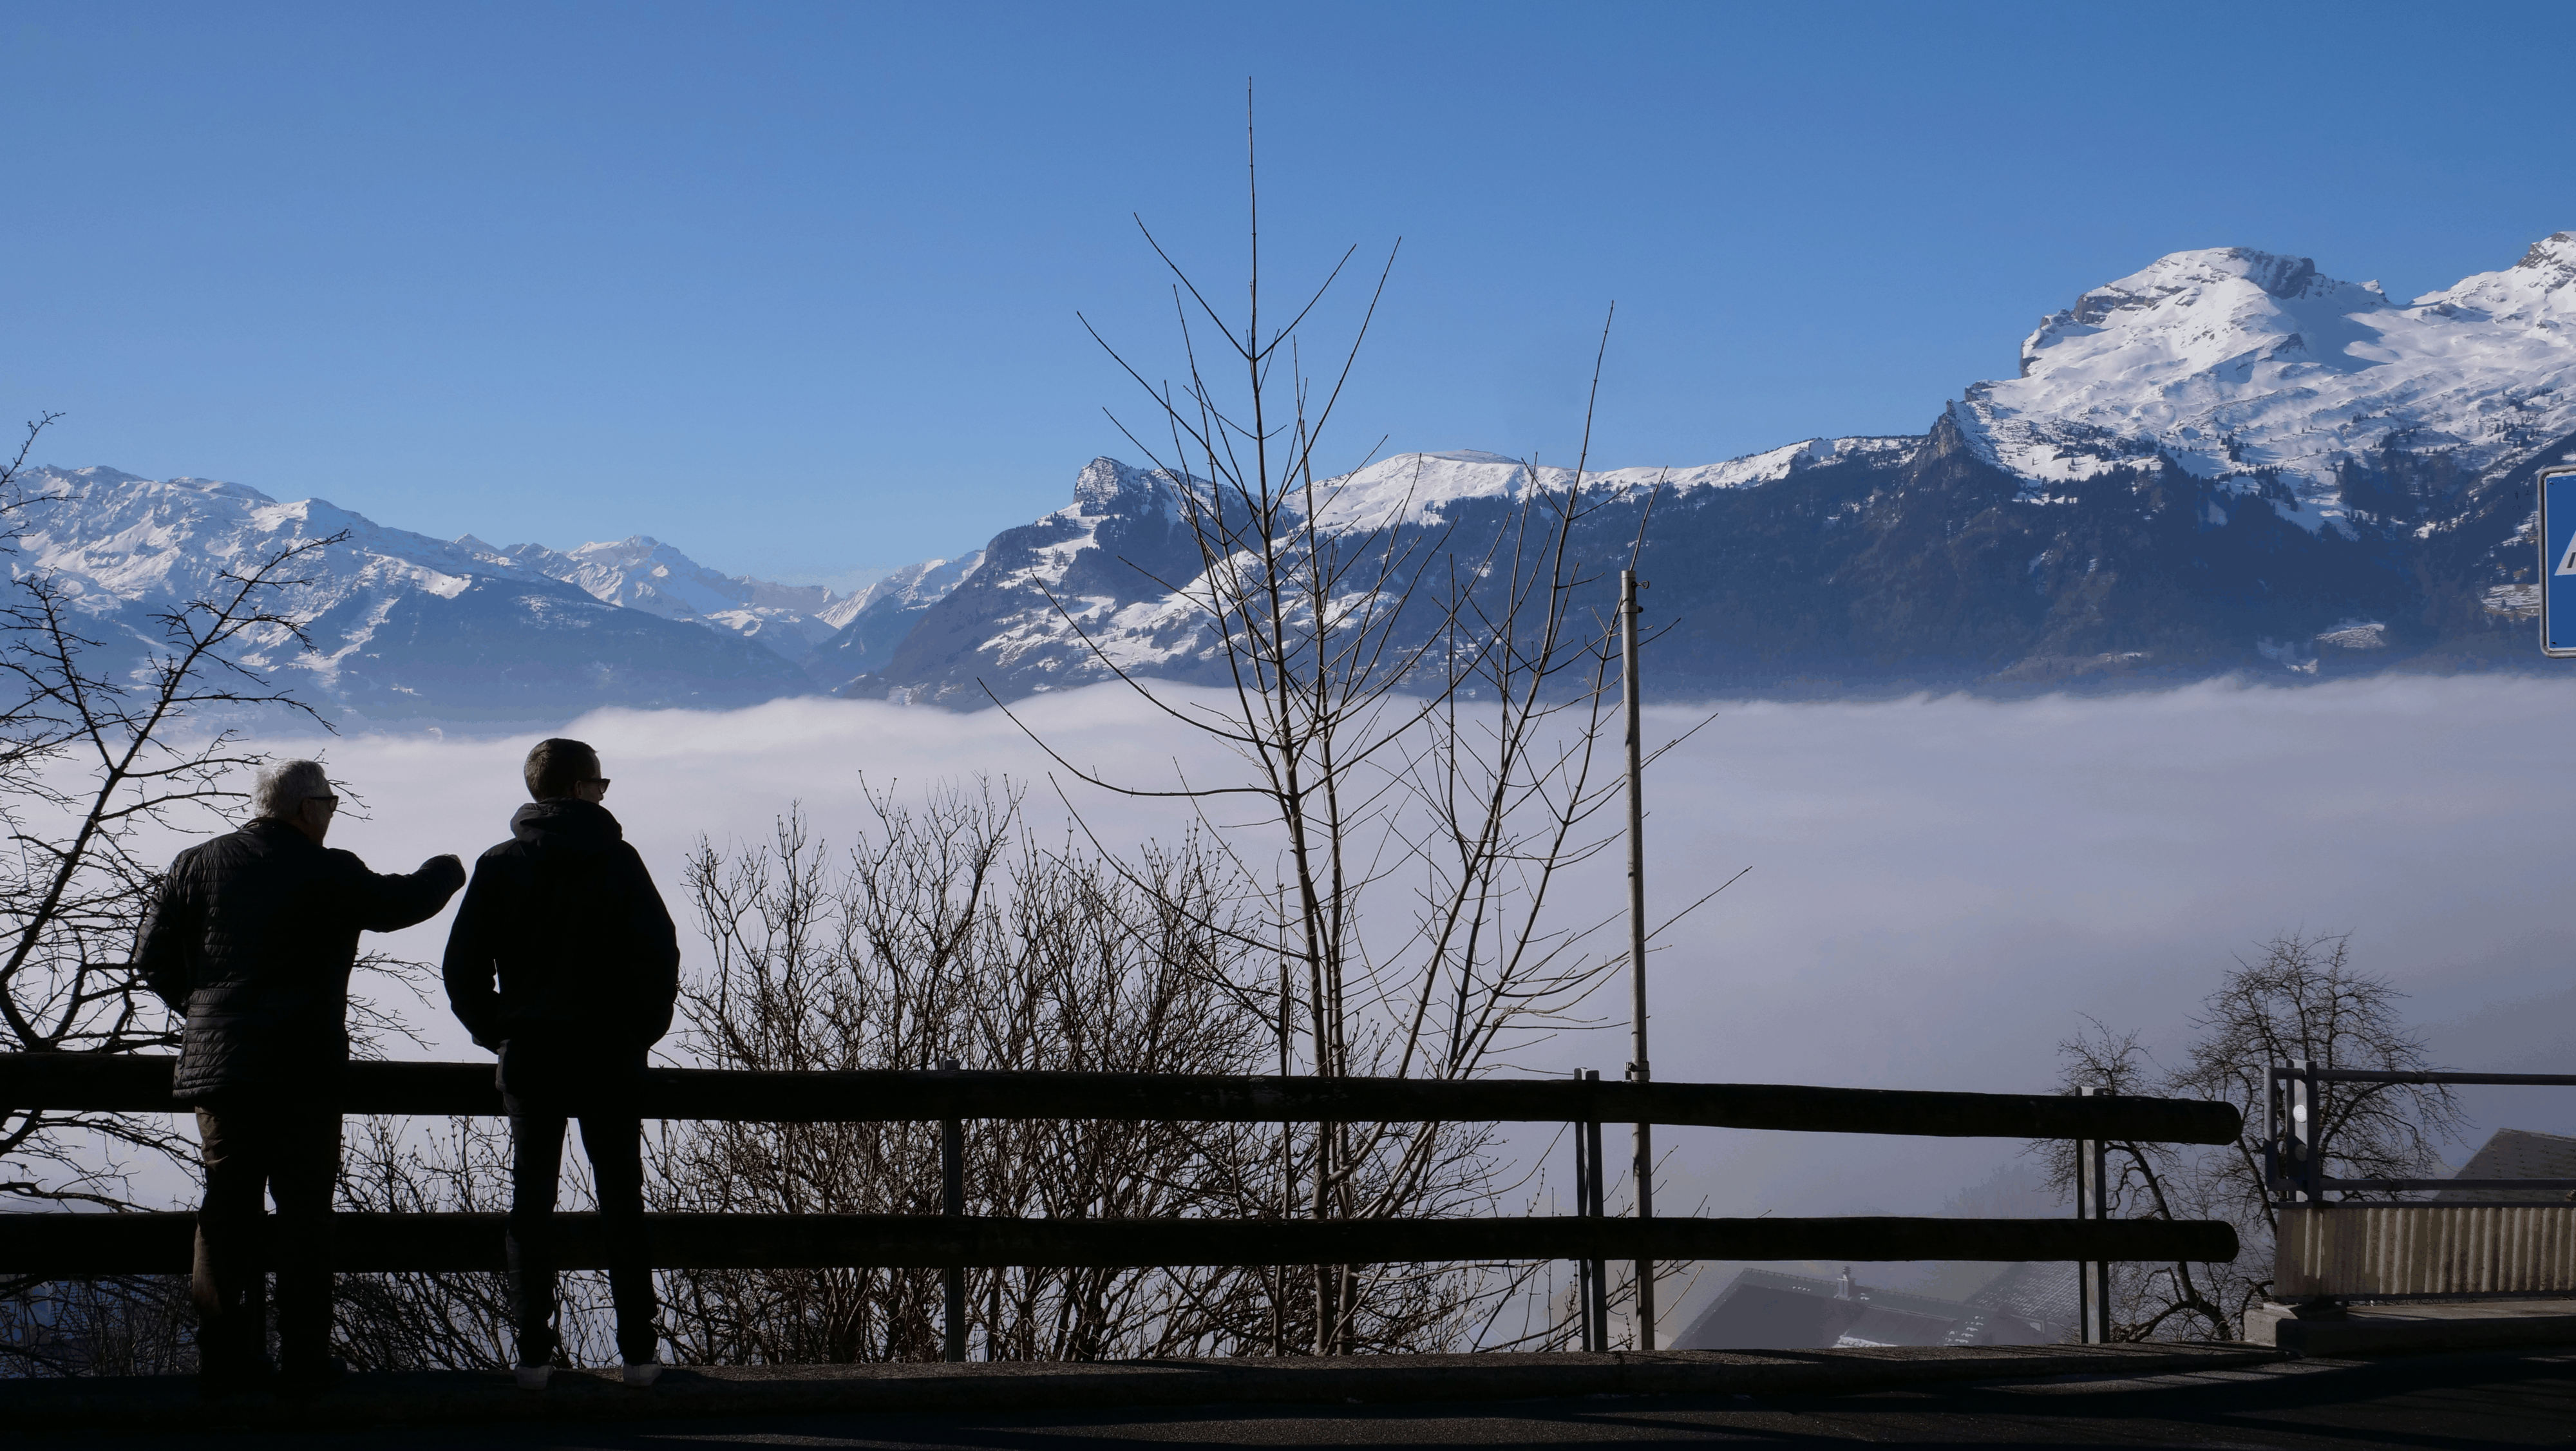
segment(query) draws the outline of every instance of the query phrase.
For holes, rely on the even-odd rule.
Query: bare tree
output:
[[[1070,777],[1120,795],[1183,802],[1230,869],[1231,900],[1252,922],[1211,924],[1276,975],[1236,985],[1297,1031],[1279,1071],[1458,1078],[1490,1071],[1539,1038],[1578,1023],[1582,1001],[1627,955],[1588,950],[1604,920],[1569,920],[1563,878],[1614,839],[1593,817],[1614,798],[1621,776],[1598,758],[1610,721],[1615,632],[1597,587],[1614,565],[1632,561],[1643,530],[1602,547],[1604,511],[1648,501],[1587,482],[1590,418],[1572,471],[1522,465],[1511,498],[1432,505],[1411,488],[1377,492],[1353,486],[1365,449],[1337,475],[1320,457],[1392,268],[1394,253],[1321,383],[1302,372],[1299,331],[1349,263],[1349,252],[1281,328],[1264,317],[1256,186],[1247,304],[1229,319],[1146,230],[1173,275],[1182,365],[1178,383],[1158,383],[1104,339],[1102,345],[1145,393],[1159,444],[1125,431],[1160,471],[1197,558],[1189,578],[1147,573],[1171,610],[1203,624],[1202,690],[1144,677],[1063,598],[1053,603],[1098,666],[1174,727],[1230,752],[1242,768],[1219,779],[1111,780],[1055,755]],[[1321,1219],[1490,1212],[1504,1191],[1490,1124],[1327,1124],[1293,1135],[1287,1156],[1302,1212]],[[1382,1341],[1383,1302],[1405,1303],[1416,1272],[1343,1266],[1315,1270],[1312,1351],[1343,1352]],[[1486,1288],[1446,1296],[1463,1314],[1443,1335],[1478,1340],[1491,1328],[1470,1323],[1526,1280],[1526,1270],[1453,1268]]]
[[[335,536],[291,543],[220,575],[217,589],[150,614],[159,639],[135,642],[98,639],[78,586],[42,569],[15,567],[11,601],[0,608],[0,819],[8,839],[0,855],[0,1052],[124,1054],[174,1046],[179,1025],[133,973],[128,961],[157,870],[135,853],[143,830],[219,824],[242,795],[233,774],[262,760],[235,729],[202,730],[204,717],[283,709],[328,728],[328,721],[233,658],[248,645],[307,644],[301,621],[276,603]],[[132,1198],[135,1154],[195,1173],[194,1143],[156,1116],[0,1107],[0,1195],[17,1201],[118,1210],[140,1207]],[[169,1318],[179,1298],[170,1285],[146,1278],[70,1286],[0,1277],[0,1312],[26,1333],[0,1336],[0,1366],[39,1372],[164,1364],[186,1340],[175,1324],[133,1322],[138,1313]],[[53,500],[24,488],[26,459],[53,414],[29,423],[17,454],[0,474],[0,553],[15,555],[16,529]],[[104,1349],[73,1353],[64,1327],[78,1322],[80,1343]],[[359,1025],[382,1028],[391,1018],[377,1014]]]
[[[2238,1230],[2243,1251],[2231,1265],[2125,1264],[2114,1267],[2114,1338],[2132,1340],[2187,1337],[2238,1338],[2246,1311],[2269,1292],[2277,1212],[2263,1174],[2263,1128],[2270,1070],[2302,1058],[2326,1067],[2418,1072],[2434,1067],[2398,1009],[2404,995],[2383,978],[2354,969],[2347,935],[2292,932],[2261,943],[2258,958],[2240,961],[2194,1016],[2182,1063],[2169,1068],[2155,1063],[2134,1031],[2115,1031],[2097,1022],[2060,1047],[2065,1087],[2228,1101],[2245,1116],[2246,1132],[2235,1144],[2200,1148],[2111,1141],[2110,1209],[2125,1218],[2224,1219]],[[2440,1171],[2439,1144],[2458,1138],[2467,1123],[2447,1085],[2325,1083],[2316,1106],[2328,1174],[2354,1178],[2424,1178]],[[2052,1187],[2072,1199],[2077,1165],[2070,1145],[2050,1140],[2030,1146],[2050,1162]],[[2350,1199],[2373,1198],[2370,1191],[2348,1191]]]

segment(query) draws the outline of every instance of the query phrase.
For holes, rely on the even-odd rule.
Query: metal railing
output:
[[[2576,1075],[2341,1069],[2320,1067],[2312,1060],[2296,1059],[2270,1069],[2266,1100],[2265,1173],[2272,1192],[2281,1204],[2326,1203],[2325,1194],[2341,1191],[2408,1192],[2447,1190],[2576,1190],[2576,1178],[2461,1179],[2457,1178],[2337,1178],[2326,1173],[2325,1127],[2319,1120],[2321,1083],[2373,1083],[2447,1085],[2576,1086]]]
[[[2576,1288],[2576,1204],[2454,1200],[2431,1202],[2393,1197],[2429,1191],[2576,1191],[2572,1178],[2488,1178],[2340,1177],[2329,1173],[2331,1088],[2337,1084],[2576,1086],[2576,1075],[2344,1069],[2294,1059],[2270,1070],[2265,1097],[2264,1171],[2275,1202],[2276,1237],[2271,1294],[2287,1304],[2315,1305],[2347,1302],[2558,1297]],[[2393,1196],[2376,1202],[2354,1198],[2356,1194]]]
[[[654,1214],[645,1216],[654,1265],[674,1269],[934,1268],[946,1271],[948,1357],[964,1358],[963,1271],[969,1268],[1338,1265],[1402,1262],[1572,1260],[1588,1265],[1582,1291],[1586,1343],[1606,1349],[1603,1260],[2233,1260],[2240,1249],[2234,1227],[2215,1221],[1927,1218],[1608,1218],[1599,1198],[1602,1122],[1832,1133],[2225,1144],[2244,1127],[2233,1106],[2201,1101],[1611,1080],[1455,1080],[981,1071],[933,1071],[782,1072],[652,1069],[637,1101],[643,1118],[767,1122],[936,1122],[942,1126],[942,1215],[926,1216],[807,1214]],[[1577,1215],[1457,1219],[1031,1219],[965,1214],[962,1123],[970,1119],[1208,1122],[1538,1122],[1574,1124],[1584,1152]],[[10,1216],[0,1240],[0,1270],[51,1277],[178,1272],[188,1264],[195,1217],[187,1213],[30,1213]],[[333,1268],[361,1272],[500,1269],[503,1215],[344,1213],[334,1217]],[[0,1054],[0,1103],[15,1109],[171,1112],[171,1058]],[[349,1067],[338,1096],[345,1113],[486,1117],[503,1111],[490,1064],[360,1063]],[[557,1262],[568,1269],[604,1266],[606,1246],[593,1215],[559,1214]]]

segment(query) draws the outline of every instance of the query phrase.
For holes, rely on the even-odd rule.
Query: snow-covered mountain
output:
[[[1809,439],[1712,465],[1608,471],[1577,545],[1595,565],[1625,559],[1647,495],[1661,485],[1642,558],[1664,621],[1652,679],[1671,692],[1819,695],[1947,687],[2013,690],[2176,681],[2232,672],[2305,678],[2378,670],[2532,669],[2531,474],[2576,448],[2576,233],[2558,233],[2511,266],[2399,304],[2374,284],[2324,278],[2309,260],[2235,248],[2173,253],[2047,317],[2023,344],[2020,377],[1972,384],[1918,436]],[[603,704],[732,704],[809,690],[965,704],[1102,680],[1107,666],[1186,679],[1214,672],[1205,626],[1183,599],[1204,563],[1181,509],[1185,481],[1102,457],[1080,469],[1069,505],[956,558],[921,561],[851,595],[721,574],[643,536],[565,550],[428,539],[310,500],[285,504],[238,485],[87,470],[38,472],[16,567],[60,570],[107,633],[151,638],[151,609],[211,588],[222,569],[285,543],[345,531],[288,601],[313,615],[314,655],[275,642],[252,661],[308,685],[307,695],[361,720],[530,720]],[[1484,529],[1536,488],[1564,489],[1568,472],[1465,449],[1382,458],[1321,487],[1326,528]]]
[[[589,544],[562,553],[532,543],[498,549],[468,535],[455,545],[492,564],[525,569],[572,584],[599,600],[751,639],[804,667],[821,685],[835,685],[880,663],[920,615],[975,571],[983,556],[980,550],[955,559],[934,559],[907,565],[851,593],[724,574],[699,565],[677,549],[646,536]]]
[[[347,539],[303,560],[280,603],[311,621],[312,653],[277,638],[248,653],[241,663],[275,673],[307,700],[353,721],[477,722],[555,719],[598,705],[733,705],[812,690],[814,682],[789,660],[754,640],[766,617],[739,624],[715,612],[695,621],[668,604],[689,597],[639,582],[679,577],[701,588],[708,573],[644,540],[621,575],[617,545],[560,555],[526,546],[500,551],[471,538],[450,542],[383,526],[317,498],[285,503],[241,485],[194,478],[153,480],[97,467],[29,470],[19,481],[31,501],[20,514],[12,570],[54,572],[104,644],[158,642],[154,612],[220,591],[223,575],[298,542],[345,534]],[[584,586],[650,598],[666,609],[629,608]],[[754,598],[743,610],[777,609]]]
[[[1136,674],[1215,680],[1220,661],[1207,637],[1207,619],[1187,598],[1201,592],[1202,554],[1185,518],[1182,491],[1207,485],[1101,457],[1084,466],[1075,479],[1073,504],[993,539],[971,570],[878,662],[840,688],[843,695],[954,703],[1073,687],[1111,678],[1111,666]],[[1536,489],[1564,490],[1575,473],[1471,449],[1385,458],[1319,485],[1317,512],[1327,530],[1428,529],[1471,518],[1495,518]],[[1819,472],[1899,468],[1921,451],[1921,437],[1810,439],[1721,463],[1680,469],[1623,469],[1587,475],[1587,487],[1619,502],[1605,516],[1633,534],[1635,511],[1657,489],[1668,507],[1717,495],[1746,494]]]
[[[1185,673],[1214,663],[1203,639],[1205,620],[1182,600],[1199,573],[1198,551],[1184,521],[1183,481],[1165,471],[1140,469],[1103,456],[1088,463],[1075,477],[1073,503],[997,539],[966,561],[933,561],[917,586],[909,570],[882,583],[889,594],[866,610],[891,614],[901,584],[902,629],[880,632],[860,653],[857,623],[835,644],[849,664],[845,694],[912,693],[894,676],[994,666],[992,684],[1007,676],[1027,689],[1051,689],[1103,678],[1108,673],[1081,638],[1086,633],[1120,666],[1152,673]],[[1498,454],[1464,450],[1388,457],[1319,486],[1318,512],[1328,530],[1426,526],[1464,511],[1505,506],[1539,488],[1562,490],[1574,479],[1570,468],[1526,465]],[[1590,475],[1590,487],[1641,500],[1653,488],[1671,497],[1768,485],[1823,466],[1903,464],[1921,446],[1921,438],[1812,439],[1721,463],[1685,469],[1624,469]],[[973,603],[940,615],[915,639],[911,622],[962,588]],[[930,693],[944,699],[962,683],[951,677]],[[971,618],[969,636],[952,634]]]
[[[2540,241],[2517,264],[2399,304],[2376,285],[2324,278],[2309,260],[2229,247],[2172,254],[2051,314],[2024,343],[2020,377],[1971,385],[1919,437],[1812,439],[1715,465],[1595,474],[1607,500],[1584,541],[1597,563],[1623,556],[1649,483],[1665,486],[1645,547],[1656,607],[1677,625],[1659,648],[1658,679],[1676,691],[1820,694],[1959,685],[1998,689],[2170,681],[2233,672],[2311,677],[2380,669],[2542,668],[2531,649],[2530,474],[2576,444],[2576,232]],[[1178,511],[1179,481],[1102,458],[1083,468],[1071,506],[993,540],[983,565],[844,693],[964,703],[1090,682],[1121,670],[1186,678],[1212,666],[1203,624],[1184,602],[1199,562]],[[1534,487],[1564,488],[1567,473],[1464,450],[1382,459],[1322,487],[1327,527],[1425,526],[1487,518]]]
[[[1574,469],[1530,463],[1476,449],[1399,455],[1372,463],[1319,485],[1319,515],[1328,529],[1350,530],[1431,522],[1466,501],[1515,501],[1536,487],[1562,491],[1574,480]],[[1658,486],[1669,496],[1698,490],[1743,488],[1781,481],[1804,469],[1864,460],[1885,464],[1901,463],[1921,445],[1920,437],[1814,438],[1715,464],[1669,468],[1638,467],[1589,472],[1587,486],[1619,494],[1639,494]],[[1167,493],[1168,485],[1103,458],[1085,469],[1085,481],[1103,468],[1158,481],[1154,487]],[[1085,483],[1077,480],[1077,499],[1083,499]]]
[[[842,629],[816,647],[805,663],[809,674],[835,687],[883,666],[924,613],[977,572],[986,556],[980,549],[959,558],[922,561],[897,570],[831,608],[843,618]]]
[[[646,536],[591,543],[561,553],[533,543],[498,548],[469,535],[454,541],[457,547],[495,565],[521,567],[577,586],[597,599],[671,619],[704,625],[753,639],[791,660],[802,661],[846,626],[872,596],[869,590],[840,595],[824,587],[785,585],[743,576],[729,576],[697,564],[673,547]]]
[[[2307,259],[2229,247],[2171,254],[2047,317],[2023,344],[2020,378],[1974,385],[1950,414],[1980,456],[2027,481],[2035,498],[2053,484],[2123,467],[2175,467],[2239,493],[2266,493],[2285,516],[2309,528],[2342,527],[2344,479],[2391,450],[2441,458],[2462,474],[2484,474],[2529,458],[2576,428],[2576,236],[2562,231],[2534,245],[2516,265],[2398,304],[2375,283],[2328,279]]]

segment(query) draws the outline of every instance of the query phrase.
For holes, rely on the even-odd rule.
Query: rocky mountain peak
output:
[[[2054,317],[2084,326],[2099,326],[2119,313],[2148,311],[2177,295],[2239,283],[2275,298],[2287,300],[2307,296],[2322,280],[2329,289],[2348,285],[2320,278],[2312,259],[2274,254],[2253,249],[2232,247],[2192,250],[2168,254],[2138,272],[2085,293],[2071,309]]]
[[[680,561],[694,567],[679,551],[651,537],[638,534],[614,541],[595,541],[582,544],[567,552],[573,558],[604,563],[629,564],[650,560],[664,564]]]
[[[2560,231],[2534,244],[2515,265],[2513,271],[2537,274],[2533,279],[2544,291],[2555,291],[2576,279],[2576,232]]]
[[[1087,517],[1113,514],[1137,514],[1158,508],[1177,511],[1176,479],[1163,469],[1136,469],[1104,455],[1087,463],[1077,476],[1071,513]]]
[[[2286,517],[2306,528],[2343,528],[2342,477],[2396,437],[2411,447],[2452,450],[2456,465],[2480,471],[2576,429],[2576,400],[2558,380],[2576,383],[2576,287],[2576,233],[2560,233],[2534,246],[2514,269],[2477,275],[2401,308],[2372,283],[2348,283],[2320,273],[2311,260],[2240,247],[2176,252],[2087,294],[2043,322],[2024,343],[2019,378],[1971,386],[1956,417],[1965,438],[1985,459],[2036,484],[2174,464],[2206,480],[2244,479]],[[2288,493],[2254,482],[2266,475],[2289,485]]]

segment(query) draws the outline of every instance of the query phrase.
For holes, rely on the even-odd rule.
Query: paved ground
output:
[[[2335,1319],[2298,1320],[2283,1307],[2264,1305],[2248,1315],[2247,1334],[2251,1340],[2314,1356],[2362,1356],[2431,1351],[2464,1351],[2547,1342],[2576,1342],[2576,1300],[2480,1300],[2445,1302],[2395,1302],[2354,1306]]]
[[[1169,1408],[1146,1412],[834,1413],[611,1423],[371,1427],[357,1431],[170,1433],[128,1439],[91,1432],[30,1434],[14,1444],[95,1446],[100,1451],[169,1446],[241,1451],[254,1445],[296,1451],[434,1451],[475,1446],[527,1451],[713,1451],[760,1447],[1006,1448],[1010,1451],[1106,1451],[1113,1447],[1190,1445],[1579,1446],[1622,1441],[1733,1441],[1774,1444],[2404,1448],[2576,1445],[2576,1346],[2532,1350],[2417,1356],[2373,1362],[2310,1359],[2150,1376],[2066,1376],[2034,1381],[1964,1383],[1841,1395],[1646,1396],[1388,1406]]]

